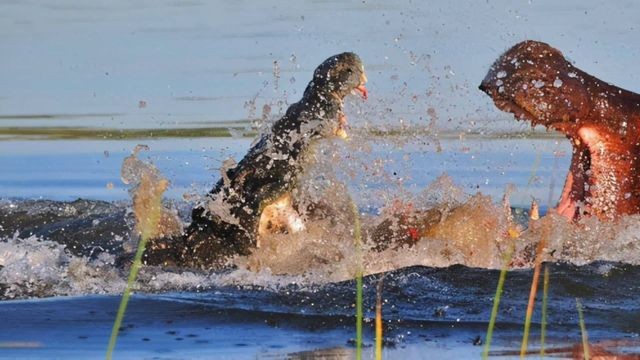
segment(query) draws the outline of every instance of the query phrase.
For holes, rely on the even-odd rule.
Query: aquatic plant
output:
[[[363,311],[363,283],[362,279],[363,275],[362,260],[362,245],[361,224],[359,212],[356,204],[351,200],[351,206],[354,219],[354,238],[356,246],[356,359],[360,360],[362,357],[362,333]]]
[[[501,296],[503,291],[505,281],[507,272],[509,267],[509,263],[511,259],[513,253],[513,249],[510,249],[504,256],[504,264],[501,270],[498,283],[494,297],[494,300],[491,313],[486,336],[485,339],[485,345],[482,356],[482,359],[487,359],[489,354],[493,333]]]
[[[239,120],[238,124],[229,124],[229,126],[206,127],[196,128],[160,128],[138,129],[124,129],[102,128],[76,127],[8,127],[0,128],[0,135],[5,139],[18,139],[23,140],[27,139],[68,140],[86,139],[115,140],[143,139],[156,138],[205,138],[231,137],[238,135],[249,138],[253,137],[258,133],[253,129],[246,130],[246,127],[242,126],[243,122]]]
[[[112,330],[107,350],[106,358],[111,360],[113,352],[130,297],[132,289],[136,281],[137,275],[142,264],[142,257],[147,241],[157,236],[163,211],[162,202],[162,196],[169,184],[168,180],[161,177],[153,165],[138,160],[136,156],[139,151],[147,147],[137,146],[132,155],[123,161],[122,178],[125,183],[132,184],[133,208],[136,221],[136,229],[140,236],[140,240],[130,270],[126,287],[123,294]]]
[[[482,356],[482,359],[487,359],[489,354],[493,333],[501,296],[503,291],[506,276],[515,248],[515,241],[520,235],[520,231],[516,225],[515,225],[511,216],[509,202],[509,189],[505,194],[503,200],[503,206],[506,212],[508,224],[507,233],[507,239],[509,242],[506,250],[503,254],[503,262],[495,295],[485,340],[485,345]]]
[[[526,311],[524,328],[520,354],[521,358],[523,358],[527,351],[528,341],[532,316],[538,287],[540,271],[542,260],[542,256],[546,243],[548,227],[544,227],[542,232],[542,236],[536,247],[536,256],[534,262],[534,272]],[[534,199],[531,208],[537,210],[531,212],[530,226],[535,226],[535,222],[538,218],[537,209],[537,205]]]
[[[549,272],[548,265],[545,265],[544,269],[543,282],[543,295],[541,315],[541,324],[540,347],[540,355],[542,358],[545,354],[546,327],[547,323],[548,296],[549,278]]]
[[[383,274],[378,281],[376,288],[376,307],[375,330],[375,360],[382,360],[382,339],[383,335],[382,322],[382,293],[384,278]]]
[[[583,350],[583,356],[585,360],[590,360],[589,350],[589,346],[588,337],[584,320],[583,313],[582,305],[579,299],[580,298],[576,298],[576,305],[578,313],[579,318],[579,322],[581,333],[582,342]]]

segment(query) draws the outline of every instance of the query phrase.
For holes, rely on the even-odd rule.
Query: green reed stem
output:
[[[124,316],[129,300],[132,288],[136,280],[138,272],[142,263],[141,259],[145,249],[147,238],[143,237],[139,242],[133,263],[131,267],[126,287],[123,294],[116,317],[112,330],[108,346],[106,357],[107,360],[112,360],[112,355]]]
[[[382,360],[382,342],[383,338],[382,319],[382,291],[383,287],[384,275],[379,279],[376,289],[376,307],[375,330],[375,360]]]
[[[495,323],[499,307],[500,300],[503,290],[509,263],[511,259],[514,249],[513,244],[505,254],[503,266],[501,270],[498,283],[494,297],[493,307],[491,313],[490,319],[488,327],[485,341],[485,345],[482,356],[483,360],[487,359],[489,354]]]
[[[546,241],[546,236],[543,236],[537,246],[534,270],[528,303],[526,311],[524,330],[520,355],[521,360],[525,357],[527,350],[530,331],[530,327],[535,304],[536,294],[537,296],[540,273],[542,262],[542,256]]]
[[[351,205],[354,218],[354,237],[356,248],[357,263],[356,276],[356,360],[362,360],[362,334],[363,312],[363,282],[362,247],[361,224],[359,213],[359,211],[355,203],[351,200]]]
[[[548,297],[549,277],[549,272],[548,265],[545,265],[544,269],[543,282],[543,296],[542,305],[541,326],[540,349],[540,356],[543,357],[545,356],[545,344],[546,336],[547,314]]]
[[[582,305],[579,299],[577,297],[576,300],[576,306],[578,311],[579,321],[581,332],[582,341],[584,357],[585,360],[589,360],[590,358],[589,349],[588,336],[584,320],[583,313]]]
[[[530,292],[529,301],[525,317],[525,321],[520,353],[520,358],[524,359],[527,351],[530,329],[531,321],[533,313],[533,308],[535,304],[535,298],[537,290],[537,286],[539,277],[539,267],[535,268]]]
[[[136,280],[140,268],[142,264],[142,256],[144,252],[147,241],[155,236],[162,214],[162,194],[167,189],[168,181],[164,179],[158,179],[147,172],[141,172],[141,179],[136,188],[133,198],[133,207],[137,222],[136,227],[140,233],[140,240],[138,246],[129,274],[126,287],[123,294],[112,330],[107,350],[106,357],[107,360],[111,359],[118,335],[130,297],[132,288]],[[134,150],[133,160],[137,161]]]
[[[363,292],[362,273],[360,270],[357,275],[356,282],[357,289],[356,296],[356,360],[362,360],[362,333],[363,311]]]

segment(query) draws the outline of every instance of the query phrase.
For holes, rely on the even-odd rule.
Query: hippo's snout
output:
[[[496,89],[492,86],[492,81],[494,78],[493,72],[491,71],[490,71],[481,82],[479,86],[478,85],[478,89],[490,96],[492,96],[492,92]]]

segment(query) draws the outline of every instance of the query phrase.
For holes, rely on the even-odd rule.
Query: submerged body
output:
[[[613,220],[622,215],[640,214],[640,95],[620,88],[600,80],[575,67],[556,49],[544,43],[533,41],[526,41],[516,45],[503,54],[493,65],[480,86],[481,90],[487,93],[501,110],[513,113],[518,120],[526,119],[534,125],[540,124],[564,133],[571,142],[573,150],[570,168],[556,211],[569,219],[577,219],[584,216],[595,216],[603,220]]]
[[[180,244],[171,246],[179,252],[173,260],[179,266],[206,268],[220,266],[230,255],[247,255],[258,245],[257,234],[260,229],[269,229],[272,225],[270,219],[261,219],[265,209],[272,205],[277,211],[268,211],[264,214],[280,213],[277,209],[291,204],[290,192],[296,187],[298,176],[303,169],[304,157],[312,143],[317,139],[333,136],[346,137],[346,118],[343,112],[343,97],[357,90],[366,99],[366,78],[363,65],[358,56],[352,53],[342,53],[326,60],[315,70],[313,79],[307,87],[301,100],[289,107],[285,115],[274,124],[270,132],[262,136],[236,166],[223,170],[222,178],[209,193],[204,201],[192,211],[192,222]],[[300,220],[295,218],[295,212],[287,211],[288,217],[294,228],[301,228]]]

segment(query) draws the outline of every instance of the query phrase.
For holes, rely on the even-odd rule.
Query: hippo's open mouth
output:
[[[494,98],[494,104],[502,111],[512,113],[517,120],[530,122],[531,126],[542,125],[549,129],[560,131],[570,139],[572,147],[572,158],[562,195],[558,203],[556,210],[559,214],[571,219],[577,218],[594,212],[592,204],[592,190],[604,187],[599,182],[602,175],[599,170],[610,166],[600,154],[594,152],[606,150],[601,139],[611,137],[596,127],[587,127],[571,122],[543,120],[533,114],[513,100],[491,94]]]
[[[586,73],[576,67],[563,56],[561,52],[544,43],[526,40],[509,49],[494,62],[480,86],[481,90],[491,97],[498,108],[511,113],[519,120],[528,120],[533,126],[540,125],[561,132],[570,140],[572,147],[571,164],[556,212],[574,221],[584,216],[595,216],[603,220],[613,220],[624,214],[640,214],[640,102],[640,95],[609,84]]]
[[[559,214],[571,219],[590,213],[590,189],[596,186],[597,178],[592,170],[592,161],[598,161],[599,157],[591,151],[597,147],[596,140],[604,136],[594,129],[583,129],[573,124],[568,124],[562,121],[554,122],[544,122],[528,111],[513,101],[496,97],[493,102],[502,111],[512,113],[517,120],[530,122],[532,127],[540,124],[563,133],[570,139],[573,150],[572,160],[564,189],[556,209]]]
[[[497,99],[493,101],[500,110],[514,114],[515,118],[518,120],[528,120],[533,126],[537,125],[535,116],[516,104],[515,102],[505,99]]]

